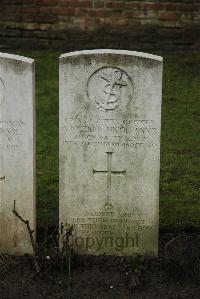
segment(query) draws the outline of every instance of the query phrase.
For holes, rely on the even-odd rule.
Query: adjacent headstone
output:
[[[73,225],[73,233],[71,239],[71,245],[78,253],[83,254],[131,255],[135,253],[157,255],[158,245],[159,183],[160,130],[161,116],[162,74],[162,57],[136,52],[112,50],[93,50],[65,54],[60,57],[60,222],[61,232]],[[61,246],[65,237],[63,232],[61,240]]]
[[[35,119],[34,86],[34,60],[19,56],[4,53],[0,53],[0,253],[13,254],[18,255],[28,253],[32,254],[32,248],[28,231],[26,225],[19,220],[13,213],[14,202],[15,200],[16,210],[25,220],[29,220],[31,228],[35,230],[35,135]]]

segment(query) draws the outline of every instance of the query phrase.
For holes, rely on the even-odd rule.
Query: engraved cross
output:
[[[118,171],[113,171],[112,168],[112,156],[113,152],[106,152],[107,156],[107,170],[93,170],[93,174],[106,174],[107,176],[107,201],[105,206],[108,207],[112,207],[111,192],[112,175],[120,175],[125,176],[126,174],[126,170]]]

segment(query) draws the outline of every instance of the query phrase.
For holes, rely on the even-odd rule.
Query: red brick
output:
[[[109,8],[113,9],[122,10],[125,8],[125,3],[122,1],[116,1],[118,2],[114,1],[110,1],[106,2],[106,7]]]
[[[29,23],[30,21],[30,23],[36,21],[37,20],[35,15],[33,16],[32,14],[32,16],[24,14],[23,15],[19,17],[22,18],[20,20],[21,22],[25,22]]]
[[[175,11],[177,7],[177,4],[175,3],[166,3],[164,6],[167,11]]]
[[[0,3],[0,4],[4,3],[8,5],[9,5],[18,4],[16,5],[30,4],[30,5],[35,4],[35,0],[1,0]]]
[[[157,25],[155,26],[159,25],[159,21],[160,22],[158,18],[153,18],[149,19],[151,18],[147,19],[148,18],[144,19],[139,20],[141,21],[141,25],[148,25],[150,26],[155,25],[153,26]]]
[[[177,21],[175,20],[170,20],[162,19],[159,24],[164,27],[174,28],[177,27]]]
[[[21,6],[16,6],[18,5],[14,6],[6,6],[5,9],[5,13],[10,15],[11,14],[22,14],[22,11],[23,7]]]
[[[22,4],[22,0],[9,0],[9,4],[8,1],[8,0],[1,0],[1,5],[4,4],[10,5],[17,4]]]
[[[139,19],[145,18],[146,15],[144,11],[140,10],[136,10],[134,11],[125,11],[124,13],[124,17],[130,18],[134,18]]]
[[[73,18],[70,16],[58,16],[58,20],[59,22],[57,23],[62,22],[60,23],[65,23],[66,28],[67,27],[70,26],[68,27],[72,26],[73,26],[72,21],[70,18]]]
[[[93,4],[92,0],[60,0],[58,5],[60,6],[71,7],[86,8],[92,8],[92,2]]]
[[[111,24],[113,28],[117,28],[127,26],[128,24],[128,19],[122,18],[115,18],[111,17],[110,20],[110,26]]]
[[[178,19],[179,14],[176,12],[167,12],[163,11],[165,12],[159,12],[159,17],[160,19],[164,19],[169,20]]]
[[[73,6],[78,7],[78,2],[76,1],[69,0],[71,1],[67,0],[60,0],[59,2],[59,6],[71,7],[75,7]],[[73,5],[74,4],[76,5]]]
[[[105,1],[103,0],[93,0],[93,7],[96,8],[104,8],[105,4]]]
[[[88,8],[92,8],[92,4],[93,4],[92,0],[82,0],[84,1],[79,1],[78,3],[80,8],[81,7]]]
[[[194,11],[199,8],[198,7],[198,6],[194,4],[183,4],[179,3],[178,5],[177,3],[177,10],[182,11]]]
[[[163,3],[141,3],[141,8],[148,10],[150,9],[151,10],[162,10],[164,7]]]
[[[35,22],[44,23],[56,23],[58,19],[58,16],[52,15],[41,15],[39,14],[35,16]]]
[[[55,7],[53,11],[53,13],[55,13],[57,15],[68,15],[66,16],[74,15],[74,8],[57,7]]]
[[[35,30],[39,29],[39,24],[35,23],[17,23],[16,26],[16,28],[27,30]]]
[[[40,24],[39,27],[40,30],[47,30],[51,28],[51,26],[52,25],[48,24],[43,23],[45,24]]]
[[[10,28],[8,29],[13,29],[17,28],[17,26],[18,22],[9,21],[5,21],[7,22],[4,22],[4,27],[5,29]]]
[[[39,8],[35,6],[22,6],[21,9],[22,14],[23,13],[34,14],[38,12]]]
[[[31,4],[29,5],[35,4],[35,0],[22,0],[23,4]]]
[[[56,6],[58,2],[58,0],[35,0],[35,2],[38,6],[43,5]]]
[[[48,34],[47,31],[42,31],[36,30],[32,31],[34,30],[25,30],[27,31],[22,31],[22,36],[25,37],[34,37],[36,36],[41,38],[45,38],[47,35]]]
[[[54,8],[52,7],[47,6],[43,6],[38,9],[40,9],[40,13],[45,14],[52,14],[54,12]]]
[[[131,29],[136,26],[139,26],[141,24],[141,20],[143,19],[135,19],[131,18],[129,19],[128,20],[128,25],[129,29]]]
[[[36,36],[37,42],[42,41],[46,38],[44,31],[49,32],[49,39],[56,40],[56,38],[65,40],[66,36],[66,30],[70,30],[72,37],[75,32],[83,30],[91,31],[106,28],[108,32],[127,32],[134,35],[137,30],[145,30],[145,34],[149,36],[147,33],[147,28],[160,27],[173,31],[179,28],[186,28],[192,26],[198,26],[200,18],[200,5],[199,0],[182,1],[174,0],[0,0],[0,23],[13,32],[7,34],[17,38],[19,32],[25,35]],[[76,40],[84,39],[83,35],[79,34]],[[121,43],[121,34],[119,43]],[[126,40],[126,33],[124,35]]]
[[[159,11],[157,10],[146,10],[146,18],[149,19],[155,19],[153,18],[157,19],[159,14]],[[149,23],[150,25],[150,22]]]
[[[75,16],[83,16],[83,17],[88,15],[88,10],[83,8],[75,8]]]
[[[125,4],[125,9],[140,9],[141,7],[141,3],[127,2]]]
[[[94,9],[89,11],[89,16],[94,17],[107,17],[111,15],[111,11],[110,10],[102,9]]]
[[[200,13],[195,13],[197,14],[193,14],[193,20],[198,21],[200,21]]]
[[[0,18],[2,23],[2,21],[7,22],[17,22],[21,21],[21,16],[19,15],[14,14],[16,15],[14,15],[10,14],[12,15],[8,15],[2,14]]]

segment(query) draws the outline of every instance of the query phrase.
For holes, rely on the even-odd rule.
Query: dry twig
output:
[[[166,251],[168,246],[172,243],[178,239],[182,237],[188,237],[185,235],[180,235],[176,237],[167,242],[165,246],[165,251]]]
[[[18,219],[25,224],[26,224],[29,235],[31,240],[31,244],[33,249],[33,259],[36,271],[38,274],[40,271],[40,269],[39,264],[37,258],[37,248],[36,243],[33,236],[34,230],[31,229],[30,225],[29,220],[26,220],[22,218],[16,210],[15,200],[14,203],[14,207],[13,212]]]

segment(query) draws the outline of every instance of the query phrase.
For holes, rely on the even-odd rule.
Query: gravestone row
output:
[[[157,255],[158,246],[159,178],[160,134],[162,86],[162,57],[138,52],[115,50],[92,50],[69,53],[60,56],[59,140],[60,162],[60,198],[59,202],[60,214],[60,226],[67,228],[72,225],[73,230],[70,242],[76,252],[82,254],[92,254],[131,255],[135,253]],[[0,252],[12,254],[32,253],[30,238],[26,226],[12,213],[14,201],[19,214],[30,221],[31,228],[35,230],[35,107],[34,84],[34,60],[14,55],[0,53]]]

